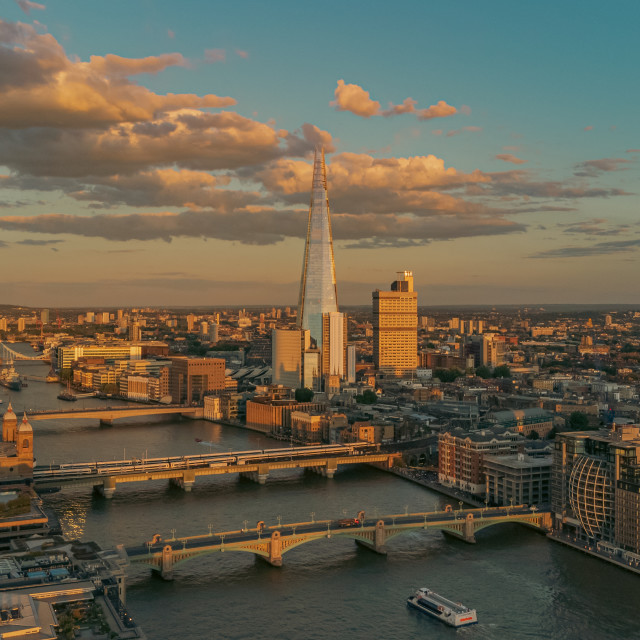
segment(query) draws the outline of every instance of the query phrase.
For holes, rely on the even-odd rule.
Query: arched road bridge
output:
[[[551,514],[523,504],[519,506],[461,510],[453,511],[449,505],[446,510],[438,512],[407,513],[368,518],[361,511],[356,519],[326,520],[277,525],[266,527],[262,521],[254,528],[244,528],[239,530],[216,533],[212,531],[204,535],[163,540],[160,535],[153,536],[151,540],[140,545],[125,547],[121,545],[119,549],[126,552],[130,564],[148,564],[166,580],[173,579],[173,569],[182,563],[205,554],[236,551],[255,554],[274,566],[281,566],[283,554],[303,544],[323,539],[351,538],[359,545],[381,554],[386,554],[385,542],[398,535],[414,530],[439,530],[470,543],[475,543],[475,533],[487,527],[508,523],[517,523],[545,532],[551,529]]]

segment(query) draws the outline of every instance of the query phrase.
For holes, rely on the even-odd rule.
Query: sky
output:
[[[489,304],[640,303],[640,88],[639,3],[635,0],[609,2],[417,1],[382,2],[216,1],[115,0],[102,2],[5,0],[0,9],[0,303],[39,307],[100,306],[296,305],[308,215],[313,147],[325,147],[340,305],[369,304],[373,288],[386,289],[399,270],[413,270],[420,306]]]

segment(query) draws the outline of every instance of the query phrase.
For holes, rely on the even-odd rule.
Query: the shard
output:
[[[312,338],[316,341],[318,348],[322,348],[323,331],[322,314],[338,311],[335,269],[331,225],[327,190],[326,171],[323,147],[316,147],[314,157],[313,175],[308,225],[300,290],[298,313],[298,326],[304,330],[309,330]]]

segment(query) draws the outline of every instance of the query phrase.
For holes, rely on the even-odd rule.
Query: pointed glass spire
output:
[[[314,157],[313,175],[308,225],[300,290],[298,313],[298,326],[304,330],[308,329],[312,338],[314,338],[320,349],[322,345],[322,314],[338,311],[335,269],[326,176],[326,170],[323,147],[318,146],[315,150]]]

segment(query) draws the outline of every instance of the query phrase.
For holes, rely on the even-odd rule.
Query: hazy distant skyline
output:
[[[640,303],[637,273],[640,244],[638,181],[640,145],[637,27],[640,7],[636,2],[597,3],[427,2],[321,4],[244,2],[221,5],[199,2],[53,3],[19,0],[4,5],[0,25],[0,265],[3,276],[1,303],[33,306],[296,305],[304,246],[314,144],[325,144],[340,305],[368,304],[373,288],[387,288],[399,269],[413,270],[420,305],[598,303]]]

